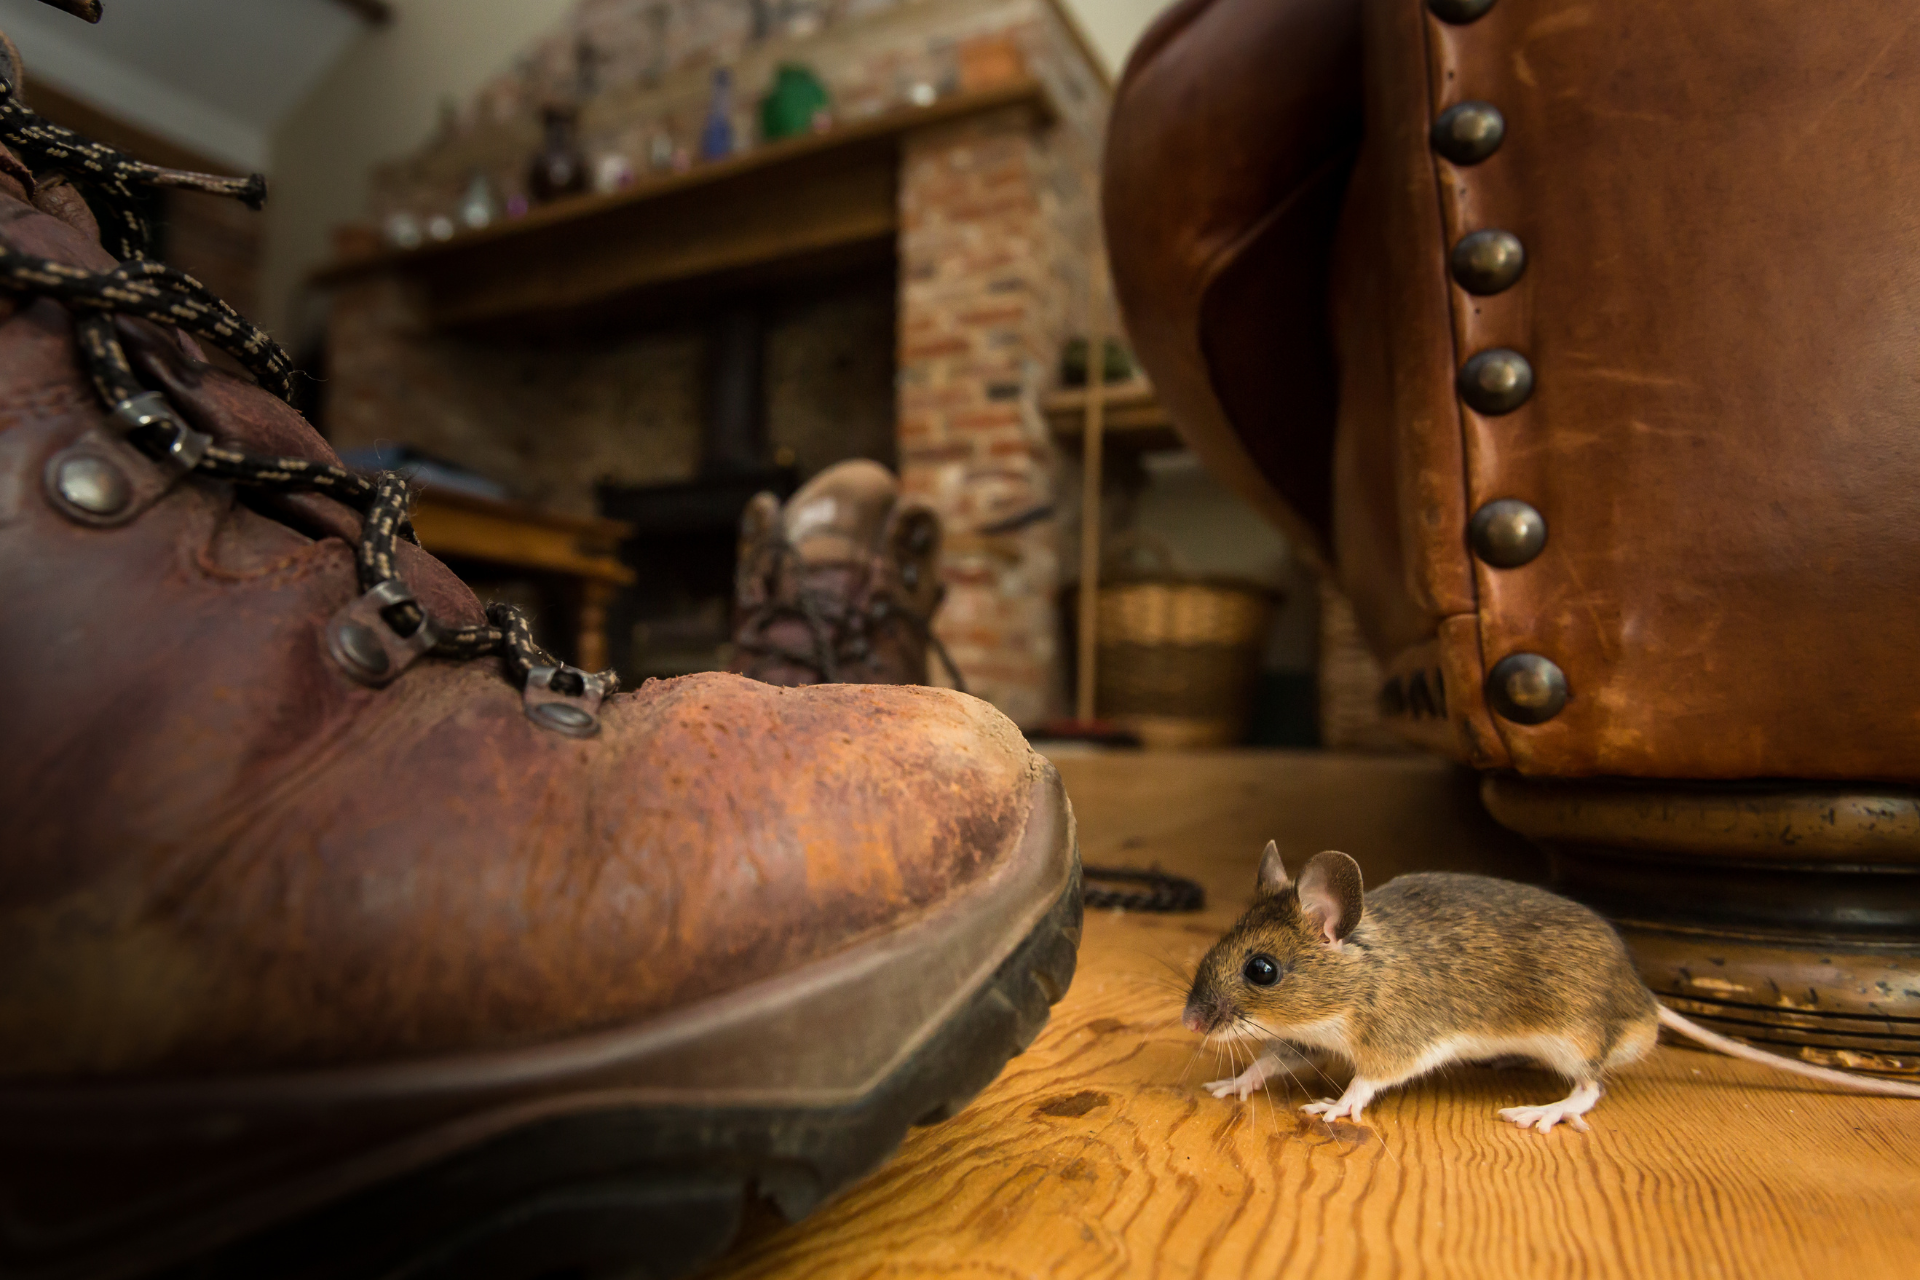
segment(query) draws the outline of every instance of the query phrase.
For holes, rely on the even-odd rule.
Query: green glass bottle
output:
[[[801,64],[788,63],[778,66],[772,88],[761,101],[761,137],[766,142],[808,133],[813,127],[816,115],[826,109],[829,101],[827,90],[813,71]]]

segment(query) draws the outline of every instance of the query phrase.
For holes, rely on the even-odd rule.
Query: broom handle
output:
[[[1087,370],[1083,444],[1083,478],[1079,590],[1076,719],[1085,724],[1095,719],[1098,591],[1099,585],[1105,391],[1105,262],[1099,245],[1090,252],[1088,291],[1090,316],[1087,328]]]

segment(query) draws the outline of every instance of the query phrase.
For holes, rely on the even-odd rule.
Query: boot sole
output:
[[[179,1174],[108,1210],[52,1223],[24,1184],[0,1188],[0,1272],[39,1279],[137,1276],[522,1280],[527,1277],[678,1277],[725,1253],[763,1204],[794,1222],[885,1161],[912,1127],[954,1115],[1034,1039],[1073,976],[1081,925],[1080,877],[1071,809],[1052,767],[1041,765],[1019,845],[987,875],[915,923],[802,970],[638,1027],[528,1050],[401,1066],[139,1089],[0,1091],[0,1136],[8,1161],[59,1152],[65,1167],[142,1168],[178,1161]]]

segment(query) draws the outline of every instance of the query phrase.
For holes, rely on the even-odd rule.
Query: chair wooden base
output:
[[[1920,1077],[1920,795],[1908,790],[1785,783],[1727,784],[1533,781],[1498,774],[1484,779],[1481,796],[1496,820],[1537,842],[1549,854],[1555,888],[1601,911],[1619,927],[1648,985],[1676,1009],[1729,1036],[1802,1060],[1845,1069]]]

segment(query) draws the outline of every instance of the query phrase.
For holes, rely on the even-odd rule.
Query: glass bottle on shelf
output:
[[[477,169],[472,173],[458,209],[460,223],[468,229],[477,230],[489,225],[496,219],[498,207],[493,186],[484,172]]]
[[[722,159],[732,154],[735,148],[735,131],[733,122],[731,70],[721,66],[714,71],[709,109],[700,136],[700,157],[704,160]]]
[[[528,191],[537,204],[586,190],[588,183],[588,165],[575,137],[577,109],[569,104],[554,103],[543,109],[544,134],[542,146],[533,158],[528,175]]]

